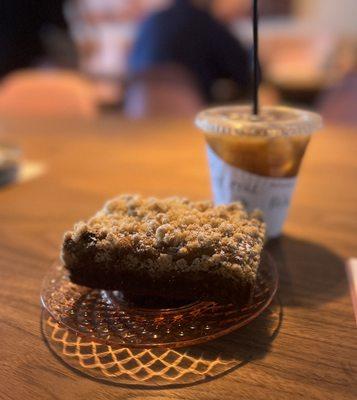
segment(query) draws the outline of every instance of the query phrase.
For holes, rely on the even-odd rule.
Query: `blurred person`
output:
[[[238,18],[247,16],[251,8],[251,4],[252,4],[251,0],[214,0],[210,2],[211,11],[216,18],[222,22],[229,24],[236,21]]]
[[[65,0],[4,0],[0,2],[0,78],[14,70],[30,67],[44,61],[48,55],[49,48],[53,54],[55,50],[49,40],[50,37],[56,40],[61,36],[59,32],[63,32],[67,31],[67,25],[63,13],[63,5]]]
[[[317,103],[317,107],[326,122],[330,123],[344,125],[356,128],[357,126],[357,115],[356,111],[357,97],[357,62],[356,65],[338,82],[333,86],[327,89],[321,94]]]
[[[215,83],[221,79],[228,79],[234,82],[238,89],[236,98],[245,98],[251,86],[251,72],[249,52],[230,31],[225,24],[232,21],[247,10],[249,4],[245,1],[221,0],[174,0],[170,6],[149,16],[143,23],[133,48],[129,61],[129,75],[142,74],[161,65],[174,64],[187,69],[196,80],[198,89],[203,100],[208,103],[215,101],[214,89]]]

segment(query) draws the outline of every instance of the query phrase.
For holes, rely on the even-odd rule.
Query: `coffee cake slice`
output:
[[[251,297],[254,287],[265,235],[265,226],[259,217],[259,213],[247,213],[241,203],[215,206],[209,201],[194,202],[180,198],[159,199],[128,195],[122,195],[108,202],[100,212],[86,222],[81,222],[75,225],[73,230],[65,233],[62,249],[62,259],[69,272],[72,282],[93,288],[112,290],[120,290],[127,295],[159,296],[170,299],[197,299],[212,300],[223,303],[231,302],[237,304],[247,303]]]

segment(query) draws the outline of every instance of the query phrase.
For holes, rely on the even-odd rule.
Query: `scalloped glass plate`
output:
[[[157,308],[145,308],[141,305],[126,302],[119,291],[108,291],[92,289],[74,284],[70,280],[66,270],[60,262],[55,263],[48,272],[44,280],[41,295],[42,304],[54,320],[80,337],[94,340],[107,345],[124,346],[132,348],[163,347],[175,348],[198,344],[214,339],[229,333],[247,324],[259,316],[270,304],[276,292],[278,284],[278,276],[275,264],[272,259],[267,253],[263,253],[262,259],[258,272],[257,282],[252,301],[243,307],[238,307],[231,304],[220,304],[213,302],[199,301],[188,304]]]

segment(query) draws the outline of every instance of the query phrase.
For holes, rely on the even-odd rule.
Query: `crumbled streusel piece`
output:
[[[84,285],[106,289],[121,289],[137,293],[168,292],[165,296],[182,297],[183,292],[194,291],[199,297],[238,302],[250,294],[254,285],[264,239],[265,227],[257,213],[248,214],[240,203],[215,206],[209,201],[192,202],[187,199],[174,197],[162,200],[138,196],[123,195],[108,202],[90,221],[77,223],[72,231],[65,234],[62,252],[62,258],[71,275],[73,281]]]

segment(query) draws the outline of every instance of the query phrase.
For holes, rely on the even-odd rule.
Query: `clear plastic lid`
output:
[[[213,108],[202,111],[197,116],[195,121],[196,125],[206,133],[230,135],[257,136],[275,137],[278,136],[303,135],[309,135],[316,131],[322,127],[322,119],[320,115],[312,112],[294,108],[279,106],[262,107],[259,116],[253,115],[251,106],[226,106]]]

